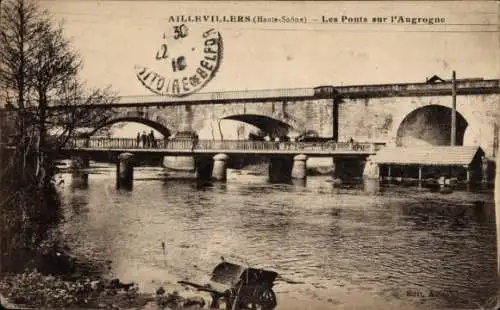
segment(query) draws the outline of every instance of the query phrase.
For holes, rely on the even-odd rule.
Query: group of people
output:
[[[150,130],[152,131],[148,134],[146,134],[146,131],[143,131],[142,134],[139,132],[138,131],[136,141],[137,143],[137,147],[148,148],[146,147],[151,147],[153,148],[157,146],[157,142],[155,138],[153,130]]]

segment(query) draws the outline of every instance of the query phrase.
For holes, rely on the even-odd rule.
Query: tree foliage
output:
[[[88,90],[79,76],[82,65],[82,59],[64,36],[63,25],[55,22],[49,12],[40,8],[34,0],[8,0],[2,2],[0,18],[0,102],[10,108],[0,120],[1,143],[9,139],[14,149],[3,150],[0,163],[2,170],[0,174],[0,217],[2,221],[0,235],[0,254],[14,251],[27,253],[42,240],[48,223],[55,219],[58,201],[53,182],[53,158],[70,137],[74,135],[79,127],[99,127],[106,122],[112,111],[108,109],[88,109],[89,105],[105,105],[113,102],[116,98],[109,88]]]
[[[82,61],[80,55],[72,48],[70,43],[64,36],[62,24],[56,24],[49,13],[41,8],[33,0],[11,0],[4,3],[2,7],[2,19],[0,31],[0,87],[4,100],[18,110],[19,114],[18,134],[25,135],[31,130],[43,141],[38,141],[38,146],[48,149],[62,146],[68,137],[79,127],[91,127],[98,126],[107,119],[109,113],[87,109],[88,104],[105,104],[110,103],[116,99],[108,88],[88,91],[78,75],[82,67]],[[44,139],[48,130],[52,133],[57,129],[58,136],[57,144],[45,145]],[[53,108],[58,105],[58,109]]]

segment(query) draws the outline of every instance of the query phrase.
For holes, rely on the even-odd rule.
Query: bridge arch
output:
[[[124,122],[130,122],[142,124],[152,128],[157,131],[166,138],[172,135],[172,133],[168,127],[164,124],[158,121],[155,121],[147,118],[135,116],[124,116],[115,118],[109,120],[98,127],[93,129],[89,134],[90,137],[95,134],[99,130],[106,127],[111,126],[117,123]]]
[[[242,122],[253,126],[268,134],[272,137],[281,136],[285,136],[294,130],[293,126],[279,119],[271,117],[266,115],[254,114],[235,114],[233,115],[228,115],[221,118],[218,120],[230,120]]]
[[[412,107],[394,119],[394,126],[392,130],[391,139],[397,146],[424,145],[450,145],[451,121],[451,117],[452,109],[446,105],[438,104],[427,104],[416,108]],[[474,116],[465,109],[457,108],[456,118],[457,122],[457,126],[456,145],[480,145],[479,136],[482,128]]]

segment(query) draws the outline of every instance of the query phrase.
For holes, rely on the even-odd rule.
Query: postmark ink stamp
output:
[[[183,97],[197,92],[203,88],[213,78],[217,72],[221,63],[223,51],[223,43],[221,35],[218,31],[213,28],[202,31],[197,31],[188,27],[186,24],[181,24],[170,27],[163,35],[163,40],[159,47],[155,52],[153,56],[156,62],[154,68],[148,66],[136,65],[135,68],[136,75],[139,80],[144,86],[155,94],[176,97]]]

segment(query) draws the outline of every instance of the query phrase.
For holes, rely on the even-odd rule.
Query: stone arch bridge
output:
[[[166,136],[181,131],[193,131],[198,133],[201,139],[221,139],[213,132],[218,132],[218,125],[221,120],[228,119],[252,125],[271,136],[289,135],[293,132],[298,133],[313,131],[324,137],[339,141],[351,139],[362,142],[382,142],[392,145],[450,145],[452,100],[451,91],[451,80],[433,83],[418,83],[344,86],[339,87],[325,86],[314,88],[242,91],[210,93],[198,93],[185,98],[168,98],[155,96],[135,97],[122,97],[118,103],[104,107],[95,104],[96,109],[105,108],[111,116],[105,126],[120,122],[138,122],[150,126]],[[478,145],[485,151],[487,157],[491,158],[496,154],[498,147],[498,128],[500,116],[500,80],[464,79],[456,81],[457,89],[456,109],[457,113],[457,145]]]

